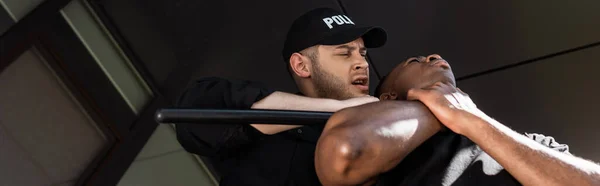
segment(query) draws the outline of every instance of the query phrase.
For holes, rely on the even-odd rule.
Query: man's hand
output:
[[[452,85],[447,83],[438,82],[429,87],[420,89],[412,89],[408,91],[407,98],[409,100],[418,100],[424,103],[438,119],[439,121],[449,129],[456,133],[464,135],[467,126],[465,126],[466,120],[476,119],[473,117],[481,116],[482,112],[478,110],[478,109],[468,95]]]
[[[590,161],[551,149],[529,138],[514,131],[486,115],[476,107],[468,96],[463,92],[451,85],[440,83],[423,89],[409,90],[407,97],[411,100],[418,100],[424,103],[438,119],[441,123],[454,132],[465,136],[474,142],[495,160],[523,185],[600,185],[600,166]]]

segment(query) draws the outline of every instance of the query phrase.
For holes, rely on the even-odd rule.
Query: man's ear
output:
[[[310,71],[310,63],[306,57],[302,56],[302,54],[298,53],[293,53],[290,58],[290,61],[289,61],[292,72],[296,74],[298,76],[304,78],[310,77],[311,72]]]
[[[381,94],[379,97],[380,100],[396,100],[397,98],[397,93],[394,91],[389,91],[391,92],[386,92]]]

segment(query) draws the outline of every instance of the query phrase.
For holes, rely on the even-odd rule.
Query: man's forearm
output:
[[[252,109],[260,109],[283,110],[292,110],[315,111],[319,111],[334,112],[338,110],[342,107],[340,101],[331,99],[326,99],[305,97],[283,92],[275,92],[252,105]],[[251,125],[264,134],[273,134],[299,127],[301,125],[284,125],[262,124],[253,124]]]
[[[294,110],[317,111],[329,111],[333,112],[339,110],[341,106],[339,100],[330,99],[322,98],[315,98],[302,96],[289,93],[281,92],[275,92],[252,105],[252,109],[262,109],[285,110]]]
[[[440,124],[430,111],[420,102],[402,101],[384,101],[376,103],[368,104],[343,110],[332,117],[328,123],[318,143],[315,160],[318,176],[324,185],[353,185],[362,184],[374,179],[378,175],[389,170],[399,164],[401,160],[417,147],[440,130]]]
[[[592,162],[564,153],[559,152],[546,147],[512,130],[489,117],[484,114],[480,114],[479,119],[474,119],[469,123],[470,127],[465,133],[465,136],[469,138],[477,144],[487,153],[499,163],[514,177],[524,185],[576,185],[580,186],[589,185],[600,185],[600,166]]]

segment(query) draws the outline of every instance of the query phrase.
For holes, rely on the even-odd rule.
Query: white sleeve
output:
[[[561,144],[556,141],[553,137],[535,133],[525,133],[526,136],[535,141],[554,150],[565,153],[570,154],[569,150],[569,146],[565,144]]]

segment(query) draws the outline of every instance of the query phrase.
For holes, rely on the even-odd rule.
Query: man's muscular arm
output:
[[[372,184],[378,175],[389,170],[395,166],[414,149],[441,129],[441,125],[431,112],[420,102],[408,101],[380,101],[359,106],[348,108],[335,113],[328,122],[318,142],[315,157],[315,165],[318,176],[323,185],[365,185]]]
[[[600,165],[588,160],[554,150],[514,131],[488,116],[476,107],[468,95],[450,84],[442,83],[437,83],[433,86],[423,89],[413,89],[408,92],[408,99],[422,101],[447,128],[472,140],[501,165],[515,178],[523,185],[559,185],[596,186],[600,185]]]

